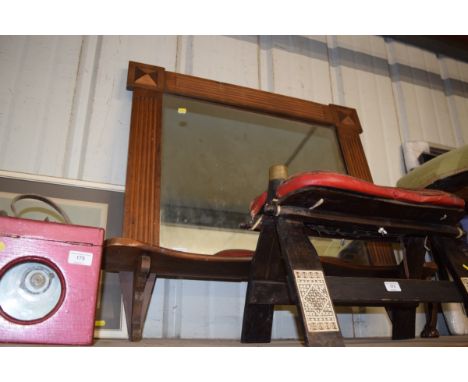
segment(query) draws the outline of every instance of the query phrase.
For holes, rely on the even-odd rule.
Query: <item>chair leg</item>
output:
[[[267,343],[271,341],[272,325],[273,321],[274,305],[265,303],[260,304],[253,301],[257,301],[256,291],[254,286],[256,282],[275,281],[284,280],[284,267],[281,261],[280,249],[273,219],[269,216],[265,216],[254,256],[252,262],[246,296],[241,337],[241,343]]]
[[[438,303],[425,303],[426,323],[424,328],[421,333],[421,337],[426,338],[439,338],[439,333],[437,327],[438,312],[440,304]]]
[[[142,338],[144,324],[156,278],[156,274],[150,274],[151,258],[146,255],[141,255],[138,259],[134,272],[120,272],[120,281],[127,320],[127,326],[129,333],[129,337],[131,341],[140,341]]]
[[[466,294],[468,287],[463,284],[463,279],[468,280],[467,276],[468,258],[466,245],[463,241],[449,238],[431,237],[431,245],[434,259],[438,265],[438,272],[440,280],[450,280],[448,272],[452,273],[455,283],[462,291],[462,296],[465,292],[465,307],[467,306],[466,301]],[[440,307],[440,303],[430,303],[426,305],[426,312],[427,322],[425,327],[421,334],[421,337],[430,338],[439,337],[439,333],[436,327],[437,323],[437,317]]]
[[[243,324],[241,338],[241,343],[267,343],[271,342],[272,328],[273,321],[274,305],[266,304],[246,304],[245,311],[244,309]]]
[[[410,339],[415,338],[415,327],[416,309],[417,305],[413,305],[407,306],[401,306],[392,309],[392,340],[399,340]]]
[[[309,346],[343,346],[344,342],[340,332],[337,319],[325,280],[319,257],[304,231],[304,225],[299,222],[287,221],[280,218],[266,217],[262,229],[252,263],[246,299],[241,342],[270,342],[274,307],[274,303],[293,303],[297,305],[300,322],[304,334],[305,344]]]
[[[277,231],[280,244],[282,257],[286,267],[288,288],[296,303],[303,332],[306,346],[344,346],[344,342],[341,334],[333,304],[330,296],[319,257],[316,251],[305,232],[303,223],[279,218],[277,224]]]
[[[448,279],[447,271],[453,279],[454,284],[456,285],[463,299],[465,311],[468,315],[468,246],[464,241],[446,237],[433,236],[431,239],[431,246],[435,261],[437,262],[442,279]]]
[[[392,313],[392,339],[396,340],[405,339],[410,339],[415,338],[415,325],[417,304],[413,304],[411,305],[399,306],[391,309]],[[424,238],[414,237],[409,237],[404,239],[405,253],[404,257],[406,276],[407,278],[418,279],[422,278],[425,257]]]

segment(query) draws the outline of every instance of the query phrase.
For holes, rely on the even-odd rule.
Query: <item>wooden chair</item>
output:
[[[438,191],[412,191],[399,188],[380,187],[358,179],[339,174],[323,172],[300,173],[287,179],[282,169],[283,175],[272,174],[268,191],[259,196],[251,205],[252,226],[261,225],[261,233],[252,263],[247,294],[242,335],[242,342],[270,342],[274,304],[297,304],[307,345],[337,345],[343,344],[332,304],[345,305],[370,305],[387,307],[392,310],[393,339],[413,338],[415,331],[415,308],[421,302],[456,300],[468,303],[466,284],[468,280],[467,256],[457,248],[457,239],[465,234],[457,224],[464,213],[464,201],[450,194]],[[402,241],[405,247],[404,265],[412,279],[392,279],[326,276],[316,251],[310,241],[309,236],[390,241]],[[423,276],[426,237],[439,255],[437,259],[440,269],[449,269],[455,284],[445,281],[434,282],[421,280]]]
[[[327,203],[315,212],[296,204],[290,205],[290,198],[273,197],[285,180],[276,178],[270,181],[269,196],[253,217],[265,216],[257,227],[261,232],[256,251],[230,250],[221,252],[213,256],[181,252],[159,247],[159,232],[160,145],[161,137],[162,88],[188,96],[210,99],[196,87],[201,81],[192,77],[165,72],[162,68],[130,62],[128,88],[134,90],[127,171],[123,238],[114,238],[106,242],[102,269],[120,274],[123,298],[131,340],[141,340],[145,318],[156,279],[162,277],[212,280],[249,281],[242,340],[246,342],[269,340],[268,328],[271,323],[274,304],[293,303],[298,305],[307,344],[342,344],[339,332],[321,335],[317,338],[306,329],[302,297],[298,293],[294,273],[297,264],[291,258],[298,250],[306,271],[325,271],[325,281],[334,304],[349,305],[386,305],[392,310],[394,331],[393,338],[414,338],[414,317],[416,303],[428,300],[428,294],[440,301],[463,301],[460,292],[449,282],[436,282],[403,279],[408,276],[418,279],[431,270],[421,259],[421,242],[428,233],[452,237],[461,233],[456,226],[460,208],[449,207],[447,213],[451,217],[443,222],[423,223],[415,219],[419,213],[434,218],[446,207],[427,205],[410,205],[348,190],[330,191],[325,188],[327,200],[332,196],[333,204]],[[354,110],[333,105],[327,106],[304,102],[224,84],[203,81],[203,87],[234,106],[227,94],[233,95],[237,103],[253,109],[250,99],[258,97],[260,106],[270,110],[275,103],[274,112],[288,113],[302,119],[306,118],[335,126],[348,169],[354,175],[369,179],[367,164],[353,163],[352,147],[363,153],[359,138],[360,126]],[[403,239],[410,253],[416,252],[399,265],[390,264],[359,266],[333,259],[319,258],[310,244],[306,244],[305,234],[385,241]],[[398,280],[402,293],[389,292],[383,289],[387,280]],[[380,246],[373,246],[377,259],[392,258],[388,251],[379,251]],[[412,211],[408,221],[399,221],[401,209]],[[293,246],[287,237],[297,237],[297,246]],[[327,210],[332,204],[336,210]]]

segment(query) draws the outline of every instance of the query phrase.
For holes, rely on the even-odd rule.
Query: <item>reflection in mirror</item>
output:
[[[302,171],[325,170],[346,173],[345,167],[334,127],[316,125],[243,110],[207,102],[171,95],[164,95],[163,110],[161,181],[161,245],[180,249],[209,253],[228,248],[255,248],[258,234],[238,229],[239,224],[249,220],[248,208],[252,199],[267,189],[268,169],[272,164],[286,164],[291,175]],[[321,255],[335,256],[347,243],[319,239],[316,244]]]

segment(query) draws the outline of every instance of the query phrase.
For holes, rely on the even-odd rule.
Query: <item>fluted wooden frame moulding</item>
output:
[[[348,174],[369,181],[373,181],[359,135],[363,132],[356,109],[332,104],[327,105],[255,89],[215,81],[168,71],[161,67],[130,61],[127,80],[127,89],[133,91],[130,133],[127,169],[123,232],[123,236],[153,245],[159,245],[160,214],[161,156],[162,108],[163,94],[172,94],[234,107],[255,112],[311,123],[335,127],[340,148]],[[395,257],[387,245],[378,243],[369,243],[369,258],[372,265],[395,265]]]

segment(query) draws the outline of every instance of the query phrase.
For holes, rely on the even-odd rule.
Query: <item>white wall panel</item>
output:
[[[0,167],[6,170],[61,177],[65,154],[67,135],[76,81],[80,50],[82,41],[81,37],[40,36],[26,37],[15,36],[11,37],[4,36],[0,38],[0,118]]]
[[[466,63],[443,57],[442,56],[439,60],[442,78],[444,80],[446,97],[447,97],[448,106],[457,146],[468,144],[468,63]]]
[[[247,283],[192,281],[194,280],[179,280],[159,279],[156,283],[153,296],[148,313],[144,333],[144,338],[208,338],[239,339],[241,334],[243,313]],[[300,337],[296,322],[297,318],[295,308],[290,306],[279,306],[275,309],[272,332],[272,339],[296,339]],[[349,312],[350,308],[338,308],[338,319],[343,335],[349,338],[354,336],[353,322]]]
[[[259,86],[258,63],[258,36],[193,36],[191,39],[191,47],[184,52],[192,55],[185,58],[186,66],[186,74],[189,74],[222,82],[225,82],[257,89]]]
[[[382,38],[371,36],[342,36],[329,39],[329,53],[333,58],[331,65],[331,72],[334,77],[334,91],[339,93],[335,99],[340,103],[357,109],[363,131],[361,139],[374,182],[383,185],[394,185],[402,173],[401,148],[401,142],[396,110],[393,100],[393,94],[387,61],[385,43]]]
[[[81,158],[82,167],[79,175],[80,179],[121,185],[125,184],[126,159],[131,109],[131,97],[132,93],[126,90],[126,81],[129,60],[147,63],[164,67],[168,70],[174,70],[177,46],[177,38],[173,36],[104,36],[97,56],[97,71],[94,95],[89,113],[89,124]]]
[[[332,102],[327,46],[326,41],[326,37],[322,36],[273,36],[271,53],[272,57],[272,68],[273,86],[270,91],[277,93],[321,103],[328,104]]]
[[[81,47],[74,94],[68,130],[62,177],[70,179],[79,179],[81,170],[83,166],[82,155],[86,146],[87,132],[88,132],[90,111],[94,97],[94,90],[96,89],[97,57],[100,51],[102,38],[98,36],[84,36]]]
[[[274,92],[274,85],[273,52],[273,40],[274,36],[258,36],[258,61],[259,83],[259,89],[270,92]]]
[[[404,140],[422,140],[456,147],[456,141],[444,89],[444,84],[440,75],[440,68],[437,57],[432,53],[393,41],[389,41],[389,52],[392,69],[392,80],[399,83],[396,87],[397,96],[400,100],[399,117],[402,121],[402,125],[405,130]]]

